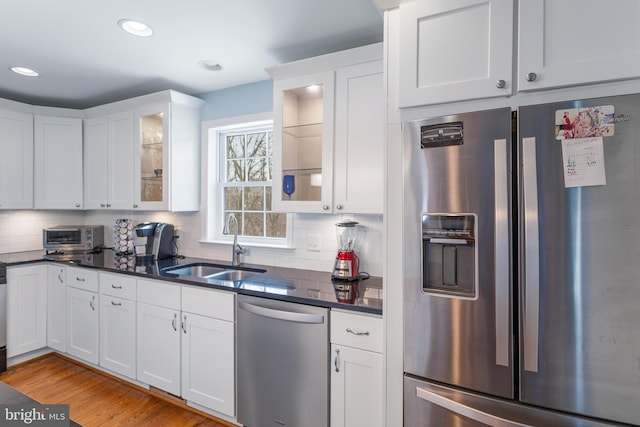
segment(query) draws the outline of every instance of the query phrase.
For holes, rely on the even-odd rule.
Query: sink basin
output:
[[[163,269],[162,272],[169,275],[182,276],[188,276],[206,279],[237,282],[242,280],[257,273],[264,273],[266,270],[242,267],[228,266],[219,264],[205,263],[192,263],[183,265],[168,267]]]
[[[229,281],[240,281],[245,279],[256,274],[256,271],[236,270],[226,270],[221,272],[215,273],[207,276],[204,278],[211,279]]]
[[[173,275],[191,276],[204,277],[209,276],[213,274],[223,272],[225,271],[225,267],[217,265],[211,264],[198,263],[194,264],[188,264],[183,266],[171,267],[163,270],[163,272]]]

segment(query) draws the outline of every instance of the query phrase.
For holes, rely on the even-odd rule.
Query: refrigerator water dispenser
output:
[[[472,299],[477,298],[477,263],[476,220],[475,214],[439,214],[423,213],[422,218],[422,288],[423,292],[444,296]]]

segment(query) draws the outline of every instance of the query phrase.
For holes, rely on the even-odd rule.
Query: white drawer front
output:
[[[332,343],[338,344],[375,352],[382,353],[383,349],[383,325],[382,318],[358,314],[347,313],[339,311],[332,310],[330,326]]]
[[[98,292],[99,288],[98,271],[85,268],[71,267],[67,267],[66,280],[67,278],[67,285],[73,287],[94,292]]]
[[[136,288],[137,282],[136,278],[122,274],[115,274],[100,272],[100,293],[102,294],[116,297],[131,300],[135,300],[137,295]]]
[[[235,307],[234,294],[230,292],[225,292],[186,286],[182,286],[182,310],[188,312],[227,321],[235,321]]]
[[[137,282],[137,301],[157,306],[180,310],[181,306],[181,298],[180,285],[174,285],[152,280],[138,279]]]

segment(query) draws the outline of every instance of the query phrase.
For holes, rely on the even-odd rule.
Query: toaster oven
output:
[[[104,245],[104,226],[100,225],[61,225],[43,229],[43,247],[45,251],[67,252],[82,251],[88,252],[102,249]]]

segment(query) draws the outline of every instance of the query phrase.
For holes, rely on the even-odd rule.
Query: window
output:
[[[271,212],[272,184],[272,120],[265,120],[246,122],[240,118],[232,124],[208,127],[207,136],[209,176],[206,194],[208,200],[207,223],[207,241],[224,241],[230,238],[222,233],[227,217],[232,213],[238,221],[238,235],[242,237],[242,244],[290,247],[291,221],[287,213]]]

